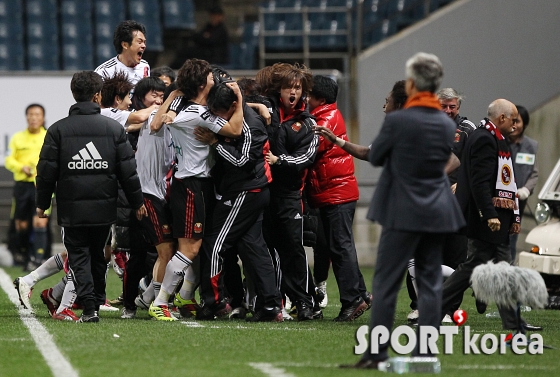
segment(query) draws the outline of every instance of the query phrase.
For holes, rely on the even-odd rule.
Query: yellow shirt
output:
[[[41,127],[38,133],[33,134],[26,130],[15,133],[10,141],[9,145],[10,155],[5,158],[5,167],[14,174],[14,181],[34,182],[36,175],[36,169],[39,159],[39,155],[45,138],[46,130]],[[32,169],[33,175],[29,177],[21,170],[23,166],[30,166]]]

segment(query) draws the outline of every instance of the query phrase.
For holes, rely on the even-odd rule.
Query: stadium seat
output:
[[[59,35],[57,17],[58,8],[56,0],[29,0],[27,3],[26,13],[27,19],[27,47],[28,69],[33,70],[59,70]]]
[[[196,23],[194,18],[195,12],[195,8],[193,0],[162,0],[163,12],[163,18],[164,28],[169,29],[196,29]]]
[[[147,50],[152,51],[163,51],[162,30],[160,19],[160,15],[159,2],[151,0],[129,0],[128,7],[130,19],[135,20],[143,24],[146,28]]]
[[[5,0],[0,0],[0,70],[25,70],[23,35],[23,9],[21,1]]]
[[[62,69],[67,70],[83,70],[90,69],[93,65],[92,8],[92,4],[91,0],[62,0],[60,11],[61,21],[62,61]]]
[[[28,70],[59,70],[59,50],[57,44],[39,43],[28,43],[27,49],[28,61]]]
[[[252,23],[245,23],[243,31],[243,37],[242,41],[240,45],[240,52],[239,63],[242,69],[255,69],[257,66],[256,61],[256,57],[259,41],[259,36],[260,26],[259,22],[254,22]]]

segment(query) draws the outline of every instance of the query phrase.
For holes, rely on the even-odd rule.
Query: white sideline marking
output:
[[[297,377],[293,374],[289,373],[287,373],[284,369],[275,367],[272,364],[268,363],[249,363],[250,366],[262,372],[268,376],[273,377]]]
[[[35,317],[31,312],[31,310],[21,307],[18,295],[13,286],[12,280],[1,267],[0,270],[0,285],[6,293],[11,301],[18,309],[19,316],[24,324],[29,330],[32,337],[38,348],[55,377],[79,377],[78,373],[61,353],[54,342],[51,335],[39,321]]]
[[[475,365],[470,364],[468,365],[453,365],[447,366],[444,368],[459,369],[467,369],[490,370],[511,370],[516,369],[537,370],[553,370],[556,368],[549,366],[527,365],[523,364],[519,365]]]

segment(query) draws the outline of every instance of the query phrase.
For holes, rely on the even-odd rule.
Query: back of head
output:
[[[72,94],[76,102],[87,102],[92,101],[95,94],[101,92],[103,85],[103,80],[100,75],[92,71],[81,71],[74,74],[71,81],[71,88]]]
[[[121,53],[123,49],[121,43],[124,42],[131,44],[134,37],[134,32],[139,31],[146,35],[146,31],[144,25],[136,21],[132,20],[127,20],[121,22],[116,28],[114,32],[113,40],[113,44],[117,54]]]
[[[406,63],[406,77],[414,82],[416,88],[419,92],[426,91],[433,93],[439,88],[443,77],[443,68],[439,59],[436,55],[420,52],[410,58]]]
[[[317,99],[324,99],[327,104],[331,104],[336,102],[337,97],[338,93],[338,84],[334,80],[327,76],[319,75],[313,75],[313,85],[311,95]]]
[[[158,67],[151,70],[150,75],[151,76],[158,78],[162,77],[160,76],[168,76],[172,84],[176,80],[176,76],[175,71],[171,68],[167,66],[160,66],[162,67]]]
[[[305,65],[301,65],[297,63],[293,65],[285,63],[277,63],[272,66],[271,87],[272,91],[268,91],[269,94],[276,93],[280,93],[281,89],[286,88],[291,88],[296,82],[300,81],[302,92],[302,98],[307,97],[313,86],[312,74]]]
[[[405,87],[406,82],[405,80],[396,81],[391,91],[391,95],[393,99],[393,102],[395,109],[402,109],[408,98]]]
[[[105,77],[103,83],[102,92],[102,96],[101,105],[106,108],[109,108],[113,106],[116,95],[122,100],[127,95],[129,95],[129,93],[134,86],[128,81],[128,77],[126,73],[122,71],[118,71],[111,77]]]
[[[179,90],[182,91],[186,99],[191,100],[197,97],[199,87],[204,87],[207,83],[207,75],[213,71],[210,65],[207,61],[198,59],[188,59],[178,71],[177,80],[177,85]]]
[[[271,90],[273,66],[266,66],[258,71],[255,76],[255,80],[261,91],[260,94],[265,95]]]
[[[147,107],[143,103],[145,96],[151,91],[164,92],[166,88],[165,84],[158,78],[149,76],[151,77],[145,77],[139,81],[136,85],[134,89],[134,93],[132,97],[132,106],[136,111]]]
[[[457,102],[460,108],[460,106],[464,97],[461,93],[452,88],[443,88],[438,91],[437,91],[436,95],[437,95],[439,100],[450,100],[457,99]]]
[[[514,105],[510,101],[503,99],[497,99],[490,104],[487,111],[487,116],[495,125],[502,114],[506,117],[511,117],[513,113],[514,109]]]
[[[207,99],[207,105],[210,110],[215,113],[219,112],[228,111],[233,103],[233,102],[237,100],[237,97],[232,88],[229,87],[223,83],[214,85],[210,90]]]

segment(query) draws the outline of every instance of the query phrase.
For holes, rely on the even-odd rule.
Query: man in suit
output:
[[[383,326],[390,331],[393,325],[396,302],[408,261],[415,257],[419,294],[419,325],[438,327],[441,319],[432,307],[440,305],[442,280],[441,270],[442,252],[446,234],[456,231],[465,224],[458,205],[450,189],[445,167],[451,155],[456,125],[441,109],[436,93],[443,75],[442,65],[437,56],[420,52],[406,62],[406,90],[408,97],[403,109],[387,115],[379,135],[373,142],[368,158],[372,165],[384,167],[370,206],[368,219],[379,222],[383,227],[379,246],[372,291],[373,295],[370,325],[370,331],[377,326]],[[389,343],[380,342],[378,353],[365,352],[360,361],[350,367],[362,369],[378,369],[379,363],[387,360]],[[415,348],[414,355],[420,355],[419,349]]]
[[[488,117],[483,120],[480,127],[471,133],[465,145],[461,167],[459,168],[456,196],[467,222],[466,233],[468,240],[468,257],[444,283],[442,298],[442,318],[456,300],[460,299],[465,291],[470,285],[470,277],[475,267],[492,260],[496,263],[500,261],[512,262],[509,246],[509,233],[519,233],[519,214],[514,212],[516,191],[515,180],[513,173],[510,148],[506,138],[515,130],[519,115],[515,105],[504,99],[497,99],[488,106]],[[504,329],[518,329],[517,317],[513,308],[498,307]],[[527,324],[521,319],[520,330],[540,330],[540,327]]]

